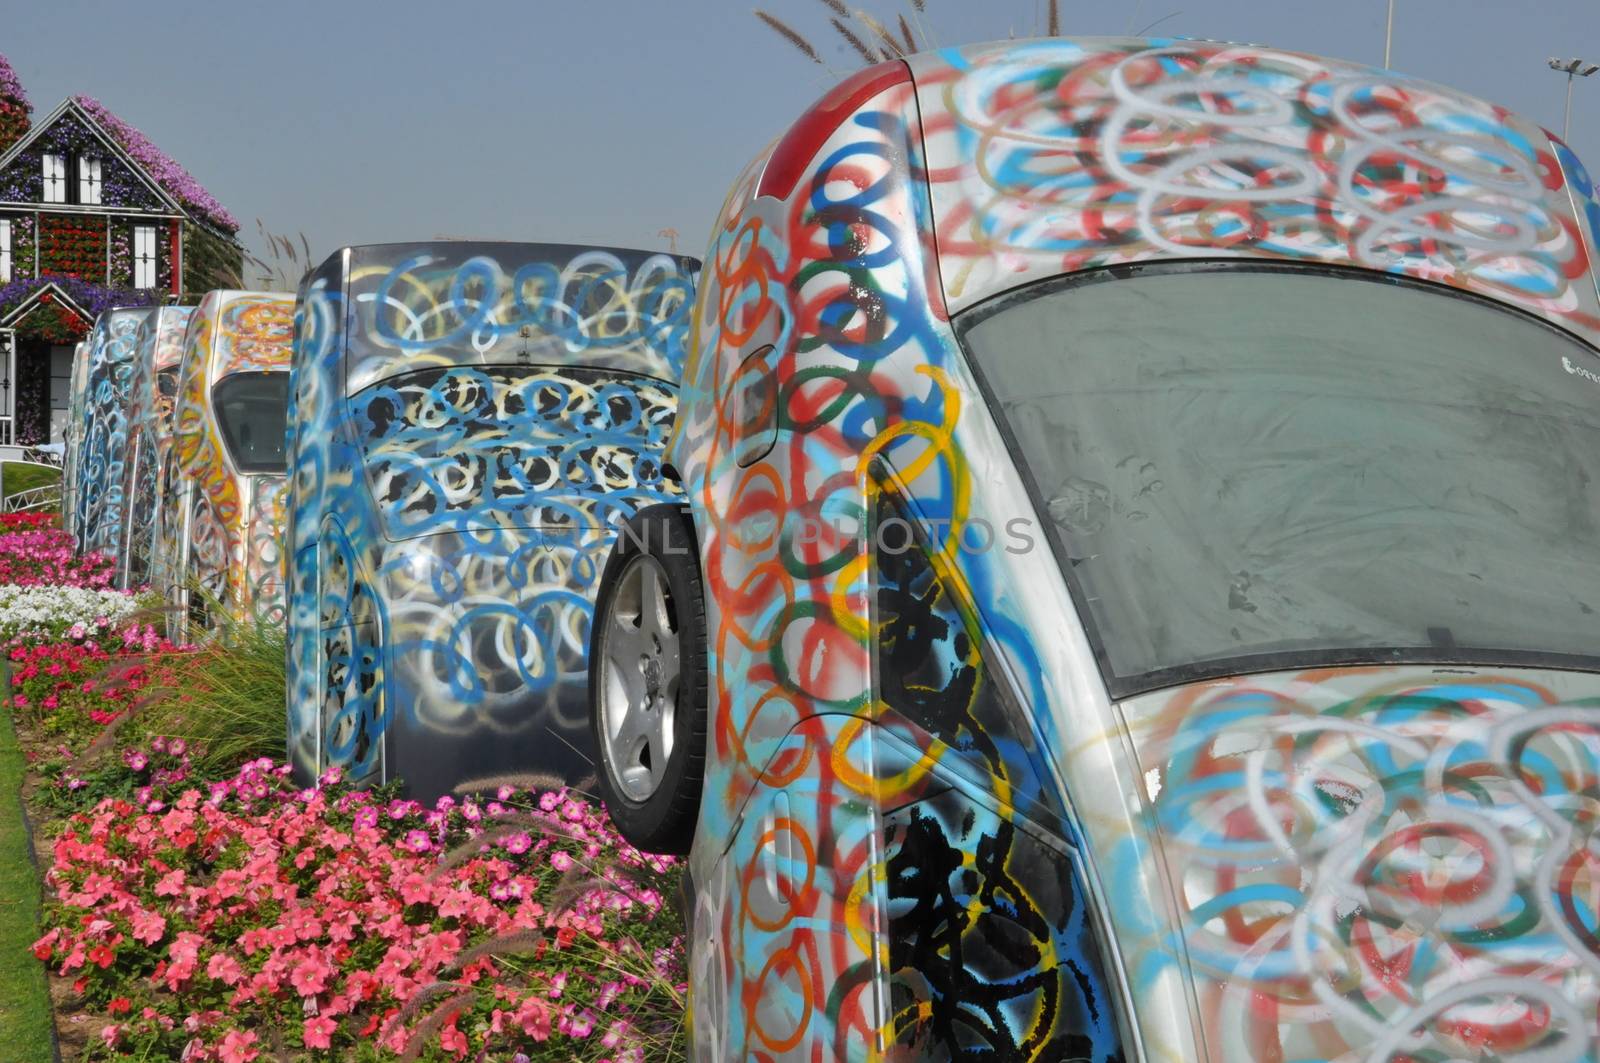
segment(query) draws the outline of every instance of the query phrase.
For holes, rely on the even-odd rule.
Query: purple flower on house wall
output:
[[[18,279],[0,287],[0,317],[4,316],[39,289],[54,283],[79,307],[83,310],[91,322],[106,310],[119,307],[155,306],[164,299],[166,293],[160,291],[113,288],[84,281],[75,277],[45,275],[37,278],[31,277]]]
[[[226,209],[178,163],[160,150],[139,131],[114,114],[92,97],[80,95],[73,98],[137,162],[170,194],[186,207],[204,219],[230,233],[238,231],[239,224]]]
[[[0,218],[4,218],[11,222],[12,258],[12,268],[11,273],[13,277],[31,276],[35,271],[35,259],[37,244],[34,215],[27,213],[12,215],[0,214]]]
[[[110,231],[110,253],[109,262],[110,280],[115,287],[131,287],[133,274],[132,227],[125,224],[112,224]]]

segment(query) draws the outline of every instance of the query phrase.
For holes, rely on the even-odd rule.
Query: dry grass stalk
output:
[[[760,9],[755,9],[755,16],[781,36],[813,62],[822,65],[822,60],[812,45],[806,38],[774,16]]]
[[[860,56],[869,64],[878,62],[879,58],[865,42],[859,37],[843,22],[838,17],[830,20],[831,25]]]
[[[882,44],[883,57],[888,60],[905,55],[905,51],[902,45],[884,25],[864,10],[857,10],[857,16],[879,40]]]
[[[879,21],[863,11],[856,11],[856,17],[872,31],[883,44],[886,59],[892,59],[906,54],[906,47]]]
[[[457,993],[442,1002],[416,1026],[399,1058],[402,1063],[412,1063],[419,1058],[428,1041],[434,1036],[457,1014],[465,1004],[476,996],[476,990],[468,989]]]
[[[1052,37],[1060,35],[1060,19],[1059,0],[1048,0],[1047,34]]]
[[[456,983],[436,981],[418,990],[396,1014],[384,1026],[376,1039],[380,1042],[388,1037],[391,1032],[397,1028],[405,1025],[421,1011],[428,1001],[448,992],[462,988]]]
[[[568,788],[564,780],[551,773],[514,773],[475,778],[462,782],[452,790],[458,796],[489,793],[504,787],[510,787],[517,790],[542,792],[557,791]]]
[[[463,969],[481,960],[492,957],[518,955],[533,951],[549,939],[549,934],[541,929],[501,935],[483,942],[459,954],[450,969]]]

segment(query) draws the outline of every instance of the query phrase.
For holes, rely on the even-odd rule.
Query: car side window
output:
[[[1105,1063],[1124,1059],[1112,986],[1099,944],[1098,925],[1066,820],[1034,745],[1031,728],[987,652],[979,626],[953,585],[959,573],[942,572],[910,511],[891,484],[883,483],[873,510],[875,679],[881,726],[932,762],[925,784],[883,815],[892,1059],[1088,1060]],[[968,790],[991,794],[992,800],[976,800]],[[908,755],[895,748],[885,755],[897,759]]]
[[[979,1059],[1051,1063],[1068,1059],[1110,1063],[1124,1059],[1119,1022],[1093,913],[1076,861],[1067,847],[1051,843],[951,788],[930,798],[891,811],[884,816],[887,912],[891,1059]]]
[[[371,486],[390,537],[494,527],[573,529],[603,526],[672,491],[661,471],[660,453],[677,407],[672,387],[648,377],[570,367],[450,367],[416,372],[376,383],[349,399]]]
[[[873,530],[876,697],[891,726],[901,722],[911,725],[910,742],[923,748],[930,737],[948,748],[934,755],[960,758],[950,766],[993,792],[1005,804],[1042,812],[1047,822],[1059,822],[1061,810],[1034,742],[1033,731],[986,652],[980,628],[951,588],[949,579],[940,575],[916,520],[892,484],[882,483],[876,492]]]

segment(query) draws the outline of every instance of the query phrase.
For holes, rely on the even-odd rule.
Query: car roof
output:
[[[184,337],[188,322],[196,310],[193,306],[163,306],[140,323],[139,340],[141,350],[148,344],[152,349],[150,357],[140,359],[140,371],[153,375],[165,369],[176,367],[181,360]]]
[[[1182,39],[1077,38],[999,42],[918,54],[907,59],[915,83],[943,294],[951,314],[1036,279],[1116,264],[1178,258],[1252,257],[1360,267],[1451,285],[1527,310],[1594,342],[1600,338],[1600,301],[1590,265],[1600,209],[1584,167],[1557,137],[1498,105],[1394,71],[1262,46]]]
[[[403,373],[439,366],[509,364],[567,365],[628,371],[676,382],[680,374],[699,261],[676,253],[592,245],[453,240],[355,246],[341,250],[313,276],[324,275],[341,259],[346,307],[340,318],[347,393],[354,394],[372,383]]]
[[[210,384],[233,373],[287,371],[290,365],[295,295],[283,292],[214,290],[205,294],[190,320],[185,339],[185,350],[194,349],[193,358],[204,360],[196,366]]]

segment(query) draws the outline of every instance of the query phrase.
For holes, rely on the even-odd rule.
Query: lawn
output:
[[[2,462],[0,466],[0,487],[5,498],[36,487],[59,483],[60,471],[54,468],[30,462]]]
[[[53,1059],[51,1018],[44,968],[24,960],[32,943],[40,936],[37,920],[40,887],[32,860],[28,836],[21,815],[20,789],[24,776],[24,760],[9,712],[0,712],[0,958],[0,1034],[0,1045],[6,1046],[5,1058],[22,1063],[45,1063]]]

